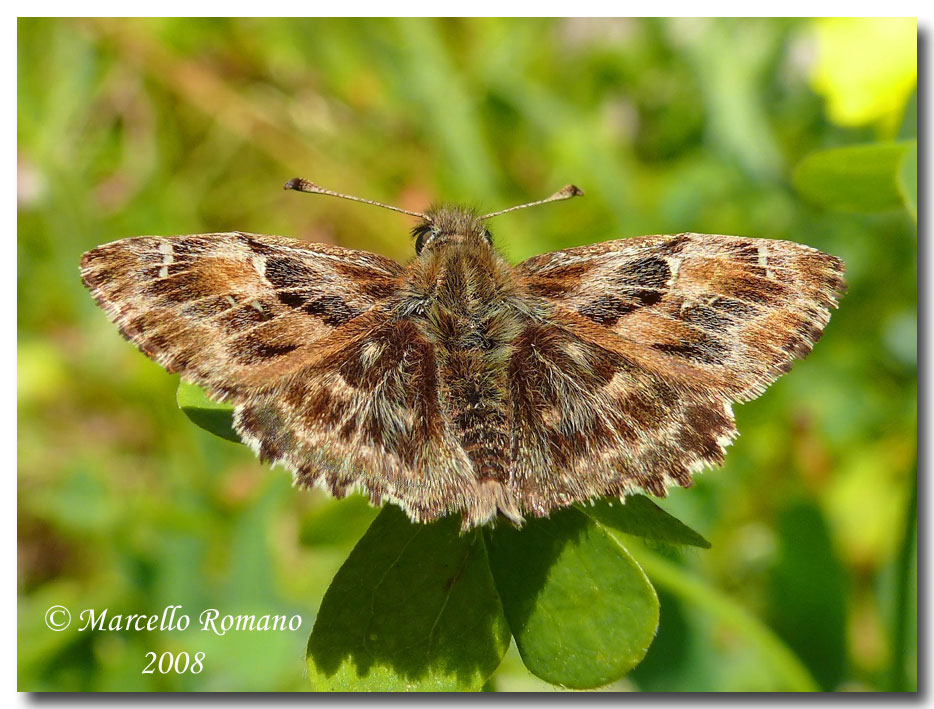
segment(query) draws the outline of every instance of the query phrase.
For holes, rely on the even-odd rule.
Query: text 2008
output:
[[[195,652],[193,661],[188,652],[183,651],[175,654],[167,651],[158,656],[155,652],[147,652],[145,656],[151,658],[149,664],[142,670],[142,674],[167,674],[171,673],[182,674],[188,672],[192,674],[200,674],[203,669],[204,652]]]

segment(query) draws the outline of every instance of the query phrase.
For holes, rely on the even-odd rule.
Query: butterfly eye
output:
[[[492,236],[491,232],[487,229],[485,229],[484,232],[484,237],[489,245],[492,245]]]
[[[423,225],[415,230],[416,241],[415,244],[416,254],[420,254],[423,249],[431,239],[437,235],[437,231],[429,225]]]

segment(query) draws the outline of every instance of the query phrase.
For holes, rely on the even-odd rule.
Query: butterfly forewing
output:
[[[779,375],[788,370],[793,359],[808,354],[829,320],[829,308],[837,306],[837,296],[845,290],[841,260],[800,244],[785,241],[687,233],[673,236],[656,236],[611,241],[532,257],[515,268],[530,291],[595,323],[620,338],[612,347],[626,346],[644,364],[673,379],[693,378],[709,389],[738,401],[756,396]]]
[[[84,254],[81,265],[82,278],[101,307],[118,326],[123,335],[160,364],[218,395],[237,393],[244,397],[257,388],[273,385],[284,376],[301,368],[341,325],[361,315],[395,291],[402,267],[388,258],[329,245],[313,245],[290,239],[241,233],[165,237],[141,237],[112,242]]]

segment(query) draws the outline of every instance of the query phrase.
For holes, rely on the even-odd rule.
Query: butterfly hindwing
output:
[[[488,519],[496,513],[496,506],[481,494],[481,485],[455,431],[442,410],[436,349],[408,319],[393,317],[391,312],[376,309],[337,330],[312,362],[289,378],[282,386],[235,408],[235,429],[262,458],[282,463],[295,472],[296,482],[305,487],[320,485],[339,497],[355,487],[364,490],[375,504],[387,499],[398,504],[416,521],[430,521],[453,511],[465,512],[467,518]]]
[[[621,346],[612,333],[604,332],[558,305],[545,323],[532,323],[517,340],[510,368],[513,418],[512,475],[510,483],[525,512],[542,515],[558,507],[603,496],[622,497],[639,489],[661,496],[671,484],[690,486],[692,473],[707,465],[719,464],[736,430],[728,400],[694,383],[686,370],[681,378],[654,368],[638,349]]]

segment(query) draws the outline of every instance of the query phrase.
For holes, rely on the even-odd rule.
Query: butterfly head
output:
[[[446,245],[471,243],[491,246],[493,237],[485,224],[485,218],[468,208],[449,205],[443,205],[426,210],[423,220],[411,230],[415,241],[416,253],[420,255],[426,250],[431,251]]]
[[[446,205],[431,208],[421,213],[329,190],[302,178],[294,178],[285,183],[284,189],[310,193],[327,195],[374,205],[420,218],[420,223],[411,231],[416,240],[415,246],[417,254],[421,254],[425,249],[432,251],[442,245],[470,243],[492,246],[492,237],[485,225],[487,219],[517,210],[583,195],[583,191],[573,185],[567,185],[553,195],[544,199],[519,205],[484,215],[480,215],[465,207]]]

